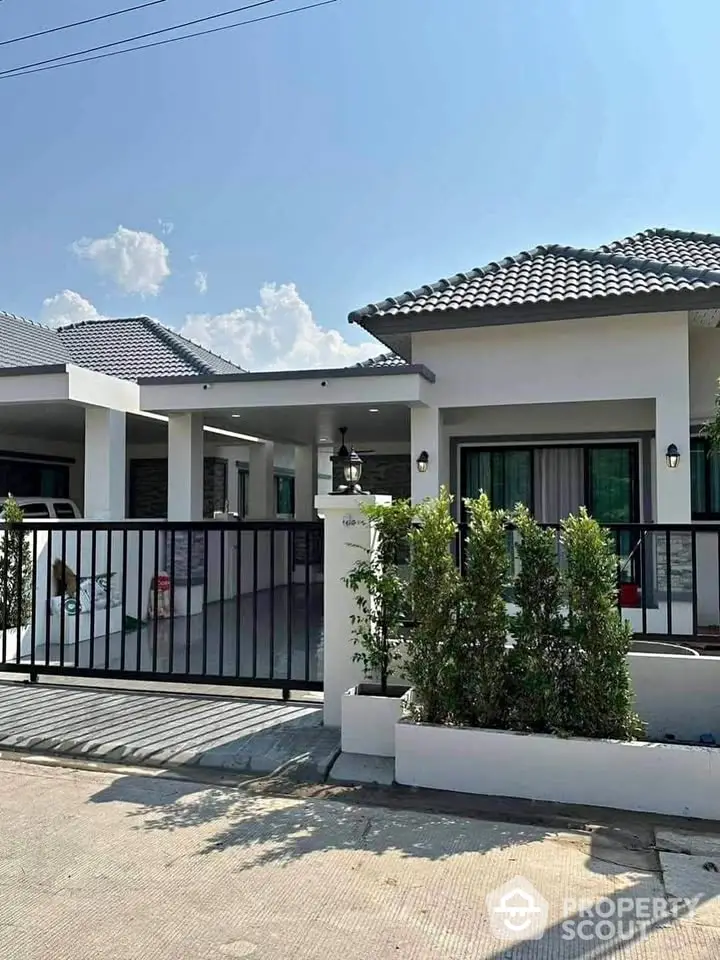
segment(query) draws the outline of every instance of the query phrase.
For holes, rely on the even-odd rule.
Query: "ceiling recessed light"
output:
[[[325,437],[320,437],[318,442],[323,443],[325,443],[330,442],[329,438]]]
[[[231,414],[232,419],[233,418],[240,418],[241,416],[242,415],[238,413],[235,413]]]
[[[370,407],[369,412],[373,414],[379,412],[379,409],[377,408],[371,408]]]

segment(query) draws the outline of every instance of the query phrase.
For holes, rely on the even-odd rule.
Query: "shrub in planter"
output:
[[[507,514],[501,510],[492,510],[487,494],[483,493],[477,498],[464,501],[468,517],[468,534],[464,554],[465,568],[460,590],[459,619],[456,630],[449,633],[452,654],[449,673],[448,710],[453,721],[465,725],[492,727],[503,726],[506,697],[506,648],[509,620],[505,598],[510,578],[510,560],[507,547]]]
[[[33,568],[30,548],[24,531],[16,525],[23,523],[24,513],[13,498],[9,497],[4,504],[0,519],[4,522],[0,530],[0,631],[21,628],[29,623],[31,615],[33,580]]]
[[[541,528],[524,505],[518,505],[512,515],[513,525],[518,534],[514,547],[520,566],[514,585],[514,600],[519,612],[512,618],[511,630],[515,645],[508,653],[507,674],[507,721],[510,729],[546,732],[564,728],[564,702],[573,695],[567,676],[572,657],[568,648],[564,618],[562,614],[563,584],[557,560],[557,547],[555,531]]]
[[[416,523],[410,532],[411,558],[410,596],[412,615],[412,626],[408,634],[406,657],[404,666],[406,675],[413,688],[413,696],[410,706],[416,718],[432,723],[447,722],[450,709],[448,694],[453,666],[454,641],[453,634],[457,627],[458,609],[461,599],[461,582],[452,551],[458,528],[450,513],[451,498],[447,490],[442,488],[439,497],[426,500],[417,506]]]
[[[344,582],[355,594],[358,613],[352,615],[353,638],[358,648],[354,656],[354,661],[362,663],[366,680],[378,682],[380,695],[388,695],[388,680],[394,666],[399,660],[398,642],[408,611],[408,583],[403,571],[407,558],[408,541],[414,517],[414,508],[408,500],[398,500],[387,506],[367,505],[362,511],[373,529],[373,549],[367,551],[366,557],[356,563]]]
[[[643,734],[643,724],[633,710],[633,695],[627,658],[632,638],[632,628],[622,617],[617,607],[617,562],[608,533],[582,508],[578,516],[569,516],[562,524],[562,540],[567,556],[566,582],[568,611],[567,629],[570,641],[582,653],[578,671],[576,693],[572,703],[572,712],[568,719],[568,734],[597,738],[632,739]]]

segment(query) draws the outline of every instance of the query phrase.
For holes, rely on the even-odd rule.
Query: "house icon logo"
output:
[[[493,891],[486,897],[486,905],[491,932],[500,939],[524,940],[541,939],[546,928],[548,913],[548,903],[530,882],[521,876],[517,876]]]

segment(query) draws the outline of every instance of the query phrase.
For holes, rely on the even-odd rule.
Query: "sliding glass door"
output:
[[[586,474],[587,504],[590,514],[601,523],[615,524],[632,523],[639,521],[638,474],[638,458],[637,445],[599,446],[586,448]],[[633,550],[636,540],[635,534],[628,530],[616,532],[616,548],[621,564],[621,579],[625,581],[636,581],[637,566],[636,555]]]
[[[462,451],[462,468],[461,495],[463,499],[477,497],[482,490],[489,495],[493,507],[511,509],[518,503],[523,503],[533,510],[533,453],[532,449],[506,448],[498,448],[494,450],[484,450],[469,448]]]

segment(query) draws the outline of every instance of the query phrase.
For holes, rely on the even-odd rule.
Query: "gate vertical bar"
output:
[[[202,657],[201,672],[203,676],[207,675],[207,655],[208,633],[208,563],[209,538],[207,527],[205,528],[203,538],[203,599],[202,622]]]
[[[138,546],[137,596],[137,607],[136,654],[136,670],[140,673],[142,660],[142,653],[143,609],[142,605],[143,601],[142,591],[143,585],[144,538],[144,529],[141,528],[138,532],[139,539]]]
[[[691,534],[691,555],[692,577],[692,630],[694,638],[698,633],[698,609],[697,586],[697,555],[696,532],[693,528]]]
[[[79,528],[76,532],[76,554],[75,558],[76,566],[76,581],[74,645],[73,655],[74,665],[77,670],[79,665],[80,645],[81,609],[81,601],[79,589],[79,585],[81,577],[82,551],[82,532]]]
[[[304,583],[305,593],[304,597],[305,607],[305,679],[307,683],[310,679],[310,528],[305,527],[305,576]]]
[[[273,680],[275,672],[275,603],[276,599],[275,588],[276,573],[275,568],[275,543],[276,533],[273,529],[270,533],[270,593],[269,608],[269,627],[270,631],[269,644],[269,678]],[[253,658],[253,675],[256,675],[256,647],[254,647]]]
[[[235,587],[236,591],[235,598],[235,657],[236,661],[235,672],[235,677],[239,679],[241,672],[240,668],[241,648],[241,626],[242,606],[241,602],[242,594],[241,559],[241,540],[242,534],[240,526],[236,525],[236,532],[235,555]]]
[[[110,667],[110,633],[111,619],[112,575],[112,550],[113,532],[110,528],[107,532],[106,575],[105,636],[105,668],[107,671]]]
[[[220,648],[219,652],[220,658],[220,676],[224,676],[225,642],[225,527],[220,528],[220,600],[219,604],[220,624]]]
[[[127,528],[124,528],[122,532],[121,586],[121,653],[120,668],[123,672],[126,667],[126,628],[127,602],[127,574],[128,544],[127,540],[128,534]]]
[[[168,673],[173,674],[174,654],[175,612],[175,592],[176,586],[175,582],[176,564],[176,541],[175,528],[170,529],[170,601],[169,634],[168,667]],[[191,588],[190,567],[187,565],[187,571],[186,582],[188,592]],[[187,533],[189,547],[191,532],[189,529]]]
[[[90,622],[89,668],[94,669],[95,618],[95,613],[96,591],[95,587],[96,575],[97,532],[94,526],[91,535],[91,549],[92,553],[91,560]]]
[[[669,527],[665,532],[665,537],[666,555],[665,559],[666,575],[666,591],[667,613],[667,631],[668,637],[672,635],[673,614],[672,613],[672,592],[671,569],[671,537]]]
[[[67,558],[66,554],[67,540],[66,529],[61,530],[61,553],[62,575],[62,591],[60,605],[60,630],[59,634],[60,644],[59,660],[61,668],[64,667],[65,629],[66,603],[66,596],[68,587],[67,582]]]
[[[31,661],[31,676],[33,673],[32,668],[35,664],[36,652],[37,604],[38,573],[37,550],[37,529],[33,524],[32,531],[32,551],[31,555],[32,575],[31,614],[30,618],[31,632],[30,640],[31,644],[30,663]]]

